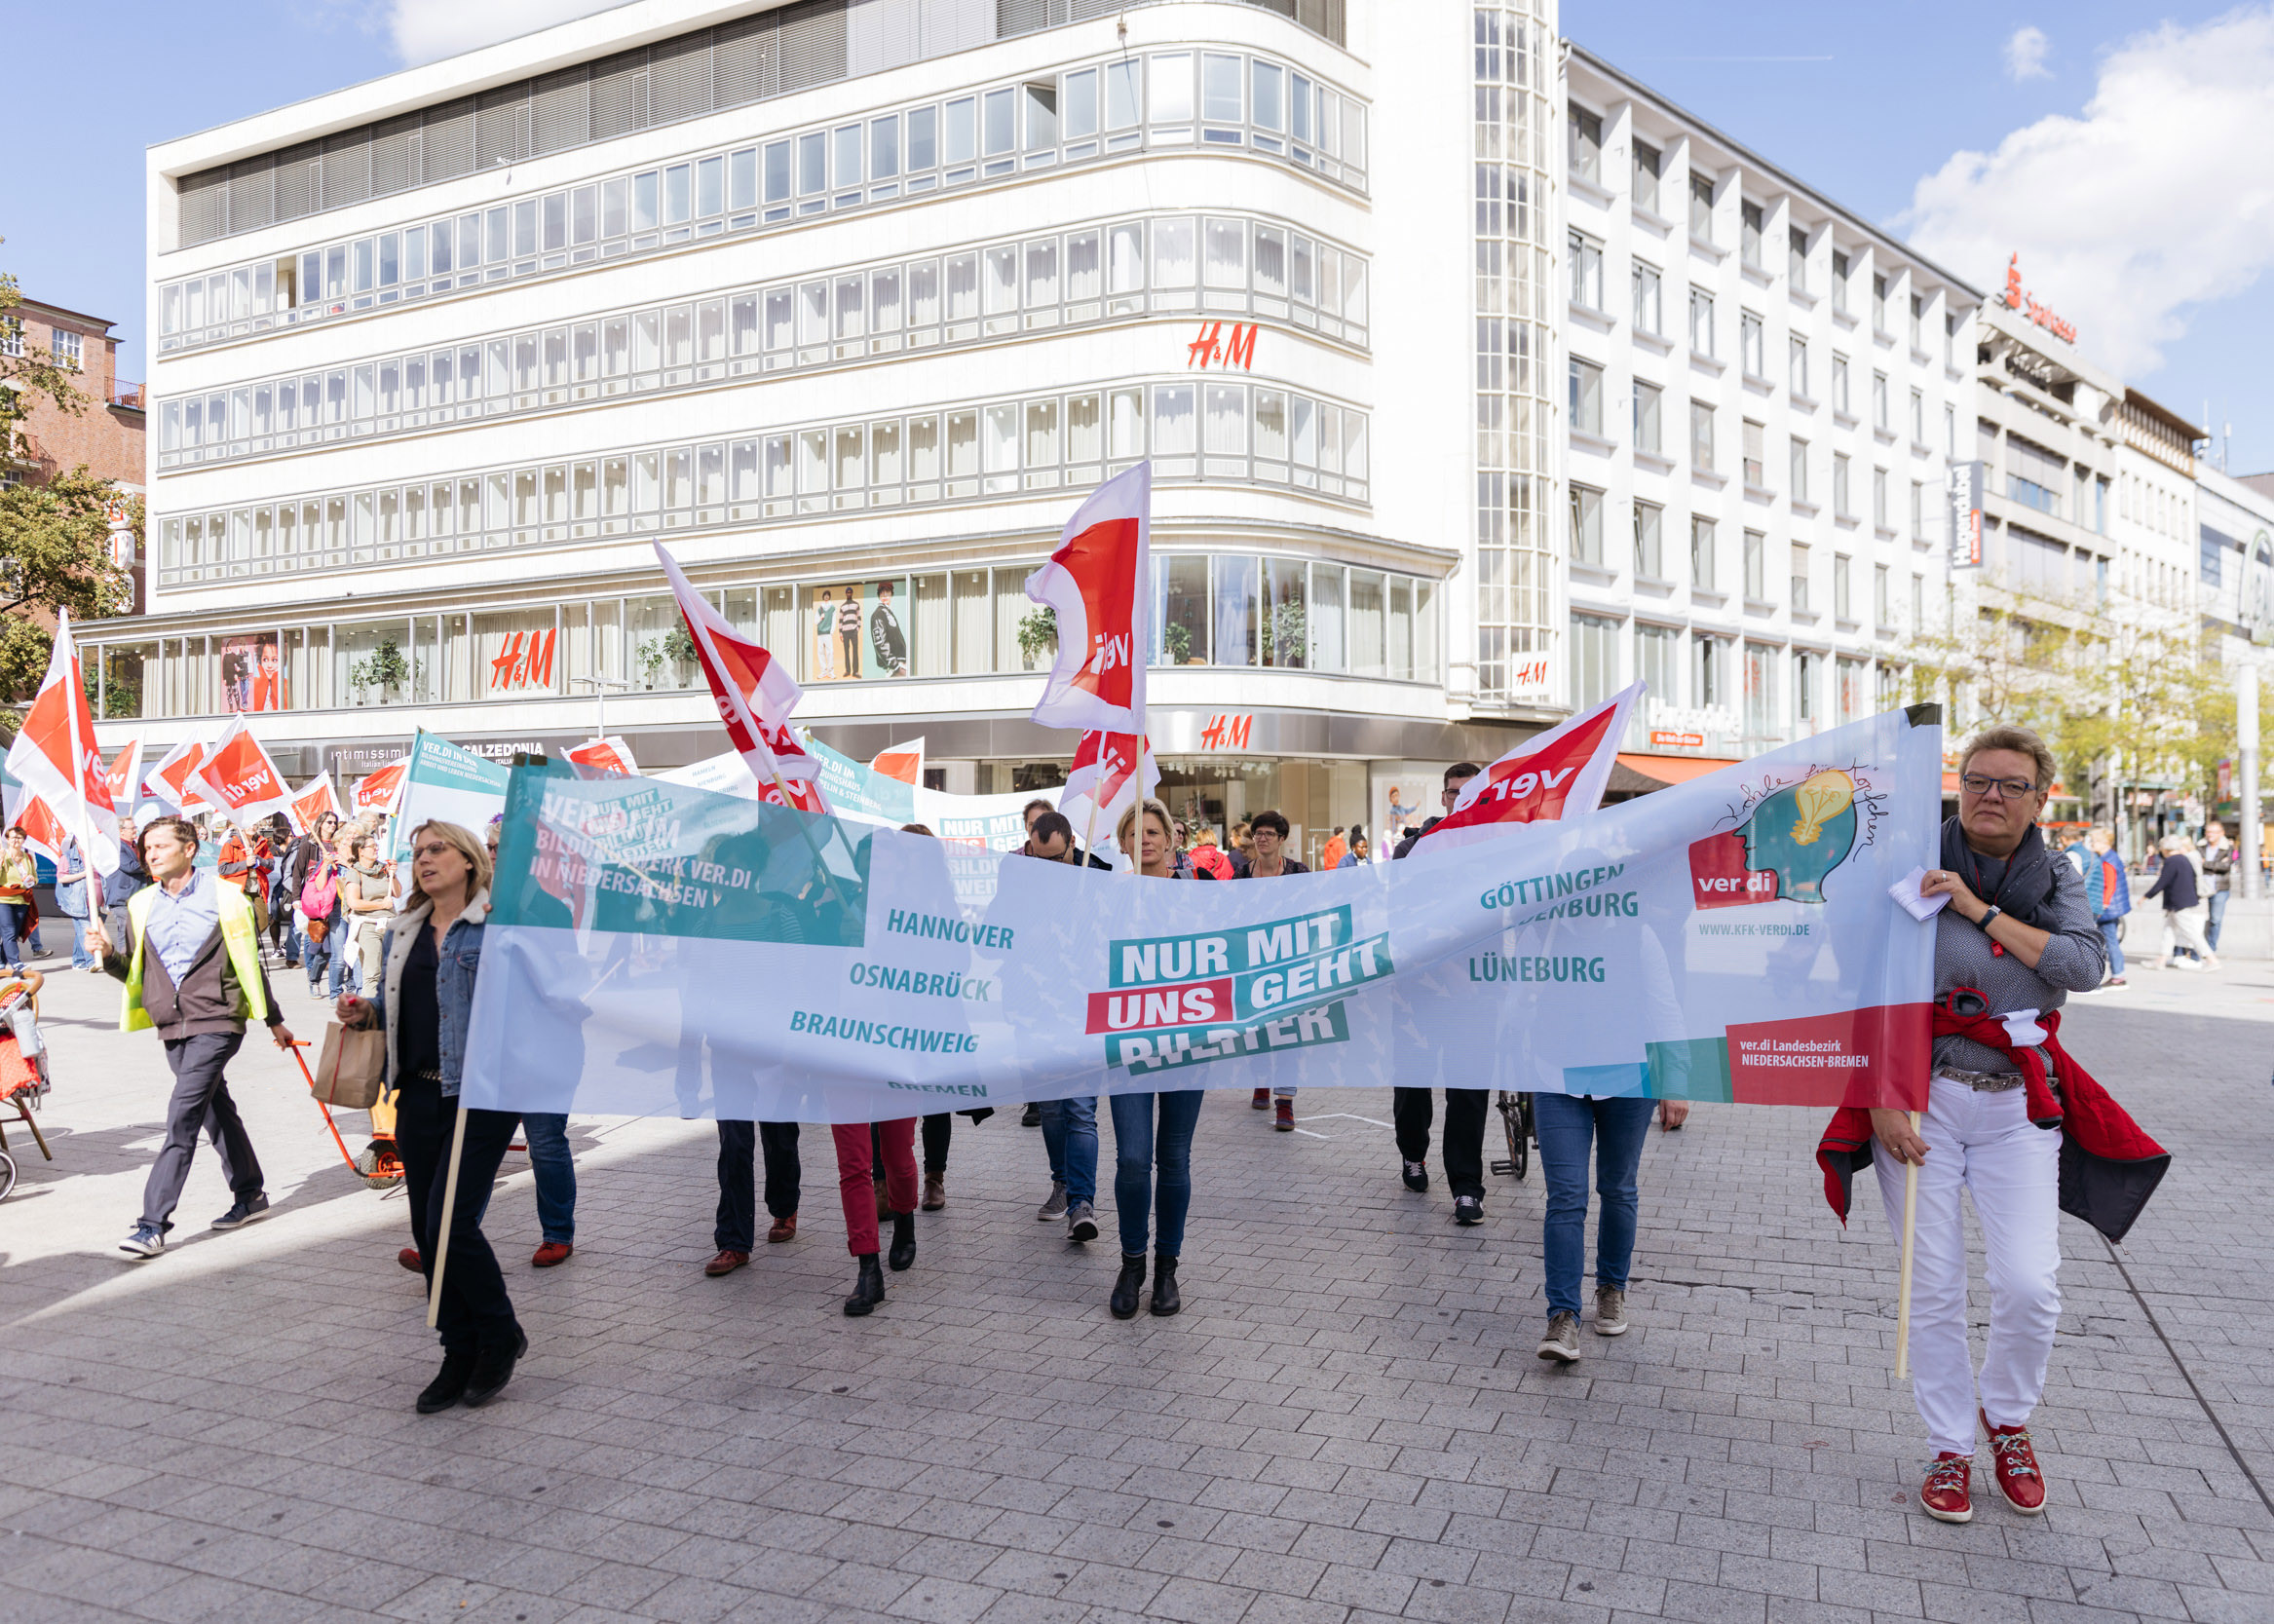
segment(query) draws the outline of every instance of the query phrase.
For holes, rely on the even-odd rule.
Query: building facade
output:
[[[1590,702],[1641,677],[1649,695],[1630,741],[1643,772],[1679,777],[1882,709],[1895,699],[1915,639],[1947,614],[1947,472],[1973,454],[1972,322],[1981,295],[1960,281],[1596,57],[1573,47],[1567,56],[1565,328],[1567,687],[1573,702]]]
[[[154,412],[150,615],[95,629],[113,736],[184,736],[257,694],[285,713],[259,728],[288,773],[367,769],[423,725],[499,750],[587,734],[597,692],[647,766],[667,767],[721,746],[650,544],[661,539],[732,619],[796,660],[809,726],[856,756],[920,734],[946,788],[985,791],[1054,783],[1073,740],[1026,723],[1045,655],[1021,587],[1081,492],[1142,457],[1156,472],[1153,735],[1178,810],[1220,824],[1273,804],[1313,834],[1433,799],[1438,764],[1498,750],[1558,712],[1561,691],[1513,681],[1509,653],[1553,650],[1551,281],[1554,15],[1526,3],[1434,10],[1423,23],[1373,3],[1019,4],[815,0],[772,7],[648,0],[154,148],[148,177]],[[1473,298],[1485,298],[1520,365],[1472,384]]]
[[[117,377],[117,339],[113,321],[27,298],[0,317],[0,355],[19,357],[44,352],[79,375],[72,381],[88,402],[79,414],[63,412],[43,397],[36,399],[22,430],[28,456],[15,467],[0,465],[0,482],[44,481],[83,466],[95,476],[111,479],[129,494],[143,494],[145,475],[145,419],[142,386]]]

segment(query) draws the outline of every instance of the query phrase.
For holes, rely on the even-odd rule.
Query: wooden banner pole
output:
[[[445,1187],[438,1233],[429,1235],[429,1243],[436,1249],[427,1321],[429,1329],[436,1328],[455,1204],[468,1115],[469,1112],[461,1100],[458,1104],[456,1122],[445,1179]]]
[[[1895,1362],[1895,1379],[1900,1381],[1909,1379],[1908,1336],[1913,1292],[1917,1189],[1919,1166],[1914,1160],[1906,1162],[1903,1224],[1899,1268],[1898,1318]],[[1921,1114],[1915,1111],[1909,1114],[1912,1132],[1915,1137],[1920,1127]]]

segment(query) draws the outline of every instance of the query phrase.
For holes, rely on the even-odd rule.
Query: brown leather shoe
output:
[[[707,1277],[722,1277],[745,1265],[750,1259],[747,1252],[722,1248],[715,1257],[704,1265],[703,1271]]]
[[[771,1245],[794,1240],[797,1232],[798,1216],[794,1213],[774,1221],[766,1237]]]
[[[531,1257],[532,1266],[542,1268],[552,1267],[568,1260],[573,1254],[573,1244],[553,1241],[544,1241]]]
[[[928,1175],[925,1180],[921,1203],[922,1211],[935,1211],[943,1209],[946,1204],[943,1175]]]

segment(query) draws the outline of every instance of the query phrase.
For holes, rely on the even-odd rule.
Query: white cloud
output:
[[[623,4],[626,0],[383,0],[378,19],[404,65],[414,65],[466,52]]]
[[[2193,307],[2239,293],[2274,260],[2274,9],[2260,4],[2191,28],[2169,23],[2126,41],[2103,57],[2095,94],[2080,117],[2051,116],[2010,133],[1992,153],[1961,151],[1916,184],[1911,207],[1896,222],[1915,246],[1993,296],[2003,285],[2008,255],[2019,250],[2027,285],[2041,301],[2076,324],[2083,353],[2122,376],[2138,377],[2162,363],[2161,346],[2181,337]]]
[[[2044,65],[2050,43],[2046,33],[2032,25],[2026,25],[2016,30],[2006,43],[2004,54],[2009,77],[2017,82],[2032,79],[2052,77],[2050,70]]]

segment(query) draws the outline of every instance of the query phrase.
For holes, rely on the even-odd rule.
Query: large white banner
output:
[[[1787,1104],[1921,1104],[1927,1072],[1932,931],[1895,902],[1890,888],[1935,858],[1940,818],[1941,729],[1931,710],[1886,714],[1582,818],[1513,826],[1498,838],[1396,863],[1232,886],[1150,881],[1001,854],[646,779],[579,780],[558,768],[515,770],[469,1039],[465,1092],[470,1105],[514,1110],[826,1121],[888,1119],[960,1104],[1191,1087],[1450,1085]]]

